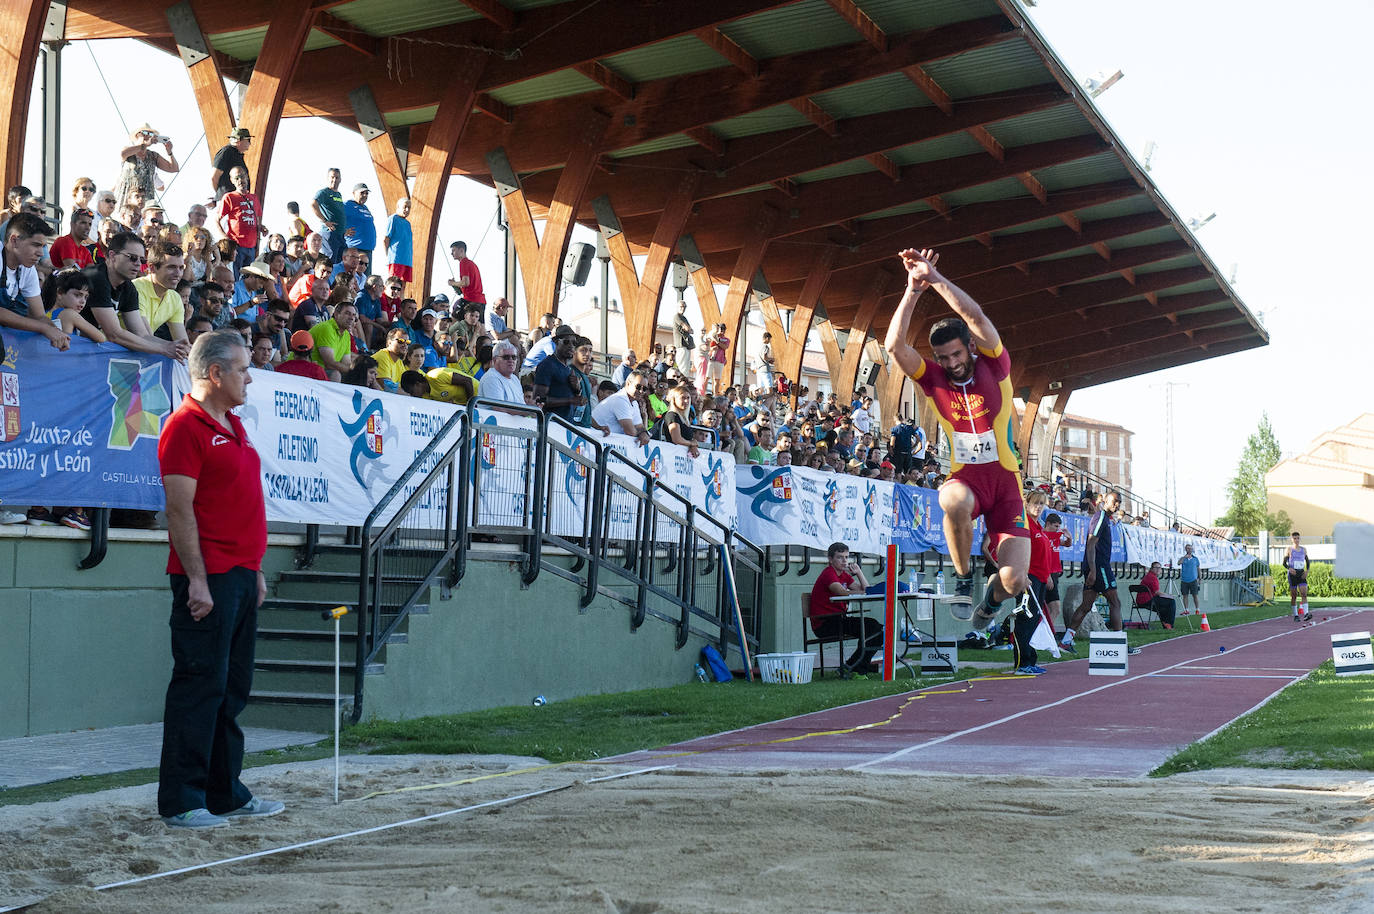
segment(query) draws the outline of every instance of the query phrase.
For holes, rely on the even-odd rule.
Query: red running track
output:
[[[679,767],[710,769],[847,769],[887,772],[935,772],[1007,775],[1143,776],[1184,746],[1205,737],[1257,707],[1331,657],[1330,635],[1371,628],[1374,611],[1330,610],[1317,613],[1315,625],[1301,627],[1283,617],[1157,642],[1130,658],[1127,677],[1088,676],[1087,659],[1053,664],[1039,677],[994,676],[936,686],[622,756],[620,762],[670,762]]]

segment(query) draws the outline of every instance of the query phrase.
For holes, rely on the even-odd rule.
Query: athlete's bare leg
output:
[[[992,582],[994,600],[999,601],[1018,596],[1025,591],[1028,585],[1027,572],[1031,554],[1031,541],[1028,537],[1008,536],[1003,538],[996,551],[1000,569]]]
[[[1121,607],[1118,594],[1114,587],[1106,592],[1105,596],[1109,606],[1109,629],[1112,631],[1123,631],[1123,620]]]
[[[948,480],[939,490],[939,503],[944,513],[943,528],[952,563],[960,577],[972,575],[971,552],[974,526],[972,513],[976,503],[973,493],[965,484],[957,480]]]

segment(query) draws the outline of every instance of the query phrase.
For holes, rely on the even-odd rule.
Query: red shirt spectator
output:
[[[1048,583],[1052,561],[1050,557],[1053,552],[1050,541],[1044,532],[1038,520],[1028,511],[1026,517],[1031,539],[1031,555],[1027,572],[1042,583]]]
[[[810,612],[813,619],[828,615],[843,613],[846,605],[834,601],[830,589],[831,583],[839,583],[849,590],[855,578],[846,572],[836,570],[833,566],[828,564],[818,577],[812,589],[810,603]]]
[[[1142,578],[1139,586],[1144,589],[1135,593],[1135,602],[1137,606],[1149,606],[1155,597],[1159,595],[1160,589],[1158,578],[1154,571],[1150,569]]]
[[[1043,534],[1050,544],[1049,567],[1050,574],[1058,574],[1063,572],[1062,559],[1059,550],[1062,546],[1066,533],[1063,529],[1052,531],[1044,531]]]
[[[242,193],[235,191],[225,194],[221,200],[218,214],[227,234],[239,247],[256,248],[258,240],[260,205],[257,196],[250,192]]]
[[[328,380],[325,370],[310,357],[314,346],[314,338],[307,330],[297,330],[290,336],[289,345],[293,355],[275,368],[275,372],[294,375],[322,381]]]
[[[55,240],[50,249],[50,260],[56,268],[61,269],[64,265],[66,260],[73,260],[77,268],[83,269],[89,266],[95,261],[91,250],[88,246],[79,242],[71,235],[64,235]]]
[[[187,394],[164,428],[159,439],[158,453],[162,476],[186,476],[196,481],[193,509],[206,574],[222,574],[238,567],[259,571],[266,546],[266,525],[259,457],[238,417],[231,412],[226,413],[231,431],[212,418],[195,398]],[[170,553],[166,572],[183,576],[186,572],[173,544]]]

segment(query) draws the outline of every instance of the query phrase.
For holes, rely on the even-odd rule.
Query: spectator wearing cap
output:
[[[357,183],[352,188],[351,199],[343,202],[344,218],[344,243],[346,248],[356,250],[367,255],[367,260],[370,265],[376,242],[376,226],[367,203],[371,191],[365,183]]]
[[[455,290],[461,302],[480,304],[484,310],[487,303],[483,288],[481,275],[476,263],[467,257],[467,247],[464,241],[454,241],[450,247],[451,254],[457,265],[458,277],[447,282]]]
[[[316,323],[309,332],[314,341],[313,360],[324,368],[330,381],[338,381],[352,366],[355,359],[352,350],[352,331],[357,319],[357,309],[350,301],[337,305],[331,318]]]
[[[235,190],[230,174],[235,167],[242,167],[246,169],[246,161],[243,155],[250,149],[252,137],[248,128],[238,127],[228,133],[228,142],[215,153],[212,159],[211,185],[215,200],[219,201],[225,193]]]
[[[324,368],[313,360],[312,353],[315,343],[314,338],[309,331],[299,330],[291,335],[289,343],[291,352],[291,357],[279,365],[276,370],[280,373],[290,374],[326,382],[328,378]]]
[[[88,240],[93,220],[92,211],[84,209],[73,209],[70,218],[70,233],[56,239],[50,248],[49,255],[51,263],[58,269],[75,267],[84,269],[92,264],[94,259],[93,245]]]
[[[311,203],[312,208],[320,224],[320,234],[322,238],[322,249],[329,257],[332,262],[339,262],[346,247],[343,233],[345,225],[344,202],[339,190],[341,183],[341,171],[337,168],[328,168],[326,186],[317,191]]]
[[[424,366],[426,371],[444,367],[449,363],[449,348],[437,340],[435,334],[439,313],[432,308],[428,307],[422,311],[412,326],[415,331],[412,335],[414,341],[424,346],[426,352]]]
[[[407,197],[403,197],[397,201],[395,211],[388,219],[383,240],[388,265],[387,278],[399,281],[403,284],[411,282],[413,277],[413,250],[412,227],[408,218],[411,208],[411,200]]]
[[[258,242],[261,208],[257,196],[251,192],[249,175],[246,166],[235,166],[229,174],[234,188],[221,197],[217,217],[217,224],[222,234],[236,245],[233,266],[236,274],[255,259]]]
[[[184,324],[185,307],[176,289],[184,271],[184,253],[180,247],[164,243],[158,243],[149,248],[149,273],[131,281],[139,299],[139,311],[150,330],[155,333],[166,324],[170,338],[176,341],[187,340]]]
[[[234,315],[252,321],[258,319],[260,307],[265,305],[270,298],[269,291],[273,283],[273,277],[267,263],[260,261],[255,261],[244,266],[240,272],[239,279],[234,283],[230,306]]]
[[[542,338],[530,348],[522,365],[522,373],[533,371],[545,360],[554,353],[558,338],[563,335],[576,336],[576,330],[566,325],[561,325],[554,329],[553,333]]]

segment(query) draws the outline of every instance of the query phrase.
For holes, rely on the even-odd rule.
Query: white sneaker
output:
[[[26,524],[27,516],[24,512],[19,512],[8,510],[0,510],[0,525]]]

